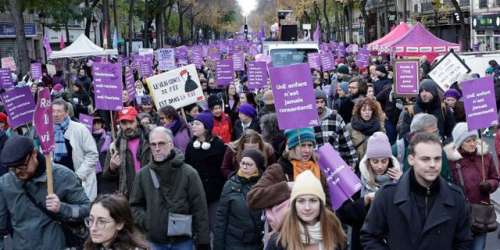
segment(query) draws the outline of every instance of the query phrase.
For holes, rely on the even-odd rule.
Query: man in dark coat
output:
[[[428,249],[451,250],[469,250],[472,239],[469,216],[465,204],[464,196],[460,189],[439,176],[442,157],[442,148],[440,140],[437,135],[423,132],[415,134],[410,143],[408,160],[412,168],[403,175],[398,183],[385,185],[378,191],[370,208],[361,232],[361,240],[365,249],[406,249],[421,250]]]

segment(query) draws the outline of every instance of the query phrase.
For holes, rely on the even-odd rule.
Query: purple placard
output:
[[[346,48],[344,44],[342,43],[338,45],[336,49],[337,55],[339,57],[345,57],[346,53]]]
[[[93,126],[93,118],[92,116],[80,113],[79,116],[79,122],[86,126],[92,134]]]
[[[247,66],[247,74],[248,78],[247,87],[252,90],[262,88],[266,86],[267,85],[268,77],[267,66],[266,62],[265,62],[259,61],[261,62],[249,62]]]
[[[191,62],[195,65],[197,69],[201,69],[203,65],[203,55],[202,47],[198,46],[194,47],[193,46],[191,53]]]
[[[321,71],[321,64],[320,57],[319,53],[310,53],[306,56],[308,57],[308,62],[309,66],[311,69],[315,69]]]
[[[290,129],[316,126],[319,124],[318,119],[318,115],[315,103],[315,97],[310,69],[307,64],[296,64],[283,67],[270,68],[269,72],[272,85],[272,90],[275,102],[277,116],[280,129]]]
[[[14,87],[14,84],[12,80],[11,71],[10,69],[0,68],[0,87],[6,89],[8,89]]]
[[[188,58],[188,50],[186,46],[180,46],[175,48],[175,58],[178,60],[182,60],[182,61],[186,60],[187,62]]]
[[[208,58],[213,61],[217,61],[221,60],[220,57],[221,57],[220,54],[219,49],[215,46],[211,46],[210,48],[209,46],[208,54]]]
[[[158,60],[158,69],[162,71],[166,71],[171,70],[176,68],[175,57],[175,50],[170,48],[163,48],[165,49],[161,49],[157,50]]]
[[[93,72],[95,93],[96,109],[103,110],[110,110],[117,111],[122,109],[122,84],[121,65],[117,64],[105,63],[93,63]]]
[[[350,198],[361,189],[361,181],[352,170],[340,156],[340,154],[334,149],[330,143],[326,143],[318,149],[319,161],[320,168],[325,174],[327,181],[331,203],[334,210],[340,208],[343,203]]]
[[[419,85],[419,60],[402,60],[400,61],[395,61],[394,71],[395,73],[394,77],[396,86],[396,93],[399,95],[418,95]]]
[[[41,63],[32,63],[31,66],[31,74],[32,78],[36,81],[41,81],[42,77],[42,72]]]
[[[498,123],[497,110],[494,86],[493,77],[486,77],[467,81],[461,83],[463,95],[463,99],[466,115],[466,119],[469,131],[483,128],[487,128],[494,124]]]
[[[16,128],[20,126],[24,125],[32,121],[35,108],[35,102],[33,96],[29,87],[24,87],[20,88],[11,88],[1,95],[3,100],[5,109],[9,118],[9,124],[12,128]]]
[[[33,117],[33,121],[35,129],[40,140],[41,147],[43,154],[48,154],[53,151],[55,143],[54,136],[54,126],[53,121],[51,99],[50,91],[48,88],[44,88],[38,92],[38,99]]]
[[[357,67],[361,68],[365,68],[368,67],[369,63],[370,51],[366,48],[360,48],[357,55],[355,63],[356,63]]]
[[[216,81],[219,86],[226,86],[232,83],[234,75],[233,66],[233,61],[231,60],[221,60],[217,62],[216,67]]]
[[[334,59],[332,53],[328,51],[324,52],[322,51],[320,54],[320,56],[322,68],[323,71],[330,71],[335,69],[335,64]]]
[[[139,67],[141,76],[147,78],[153,75],[153,64],[152,60],[148,60],[146,57],[140,64]]]
[[[245,58],[243,53],[236,53],[232,55],[233,65],[233,70],[236,71],[243,71],[245,70],[244,66]]]
[[[128,95],[129,100],[135,99],[136,94],[135,83],[133,73],[132,71],[128,66],[125,70],[125,83]]]

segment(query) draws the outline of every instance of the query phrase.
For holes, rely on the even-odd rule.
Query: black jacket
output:
[[[225,152],[225,146],[221,139],[215,136],[213,136],[210,142],[211,147],[207,150],[202,149],[201,147],[197,149],[193,147],[194,138],[190,141],[186,149],[185,154],[186,158],[185,162],[197,170],[200,176],[206,194],[207,202],[210,203],[219,200],[221,192],[225,182],[225,179],[220,170]]]
[[[239,139],[244,132],[241,120],[238,119],[234,124],[233,131],[232,140],[236,140]],[[256,131],[260,133],[260,127],[258,119],[252,119],[252,121],[250,125],[247,129],[251,129]]]
[[[262,240],[264,223],[261,219],[262,211],[251,209],[247,206],[246,196],[251,187],[258,181],[259,176],[248,179],[234,174],[225,184],[222,193],[220,202],[217,211],[214,232],[214,250],[222,250],[226,249],[237,250],[258,250],[262,249]]]
[[[403,249],[422,250],[427,249],[452,250],[468,250],[472,239],[469,216],[466,209],[464,197],[460,189],[440,177],[433,204],[428,210],[427,217],[419,207],[420,202],[416,191],[411,188],[411,171],[407,171],[401,178],[399,182],[383,186],[377,193],[373,203],[370,208],[361,232],[361,241],[365,250],[376,249]]]

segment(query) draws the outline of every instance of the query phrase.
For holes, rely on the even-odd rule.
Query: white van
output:
[[[500,63],[500,51],[489,51],[487,52],[458,52],[457,54],[465,63],[472,71],[468,74],[477,73],[482,77],[486,76],[485,75],[485,71],[489,66],[488,62],[491,60],[495,60]],[[439,56],[434,59],[433,63],[438,62],[445,55]]]
[[[314,42],[304,41],[265,41],[263,44],[263,54],[271,56],[271,59],[273,67],[277,67],[307,62],[307,54],[312,53],[319,52],[319,48],[318,43]]]

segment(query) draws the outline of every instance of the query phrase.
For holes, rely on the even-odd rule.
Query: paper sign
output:
[[[135,98],[136,94],[135,84],[134,77],[132,70],[128,67],[126,67],[125,72],[125,83],[128,95],[129,100],[131,100]]]
[[[8,69],[0,68],[0,88],[8,89],[14,87],[14,83],[13,83],[10,69]]]
[[[469,73],[471,71],[467,65],[463,62],[461,60],[452,50],[440,60],[428,74],[438,85],[444,92],[455,82],[460,79],[462,75]]]
[[[234,53],[232,57],[233,61],[233,70],[236,71],[243,71],[245,70],[244,66],[245,58],[243,53],[236,53],[235,55]]]
[[[469,131],[483,128],[487,128],[498,123],[497,110],[494,86],[494,82],[492,77],[485,77],[477,79],[462,82],[463,101],[466,114],[466,119]]]
[[[112,110],[117,111],[122,109],[122,81],[121,66],[120,64],[102,63],[93,63],[93,72],[95,93],[96,109],[103,110]]]
[[[266,86],[267,85],[268,77],[267,66],[266,62],[265,62],[259,61],[261,62],[249,62],[247,66],[247,74],[248,78],[247,87],[252,90],[262,88]]]
[[[15,61],[13,57],[5,57],[1,58],[1,64],[2,68],[6,68],[12,70],[10,71],[15,72],[17,68],[16,65]]]
[[[360,180],[353,171],[351,167],[347,165],[338,152],[333,148],[331,144],[327,143],[318,149],[319,161],[320,168],[326,176],[332,208],[335,210],[341,207],[344,202],[349,199],[362,188]]]
[[[394,64],[394,72],[395,76],[394,77],[396,85],[396,94],[401,95],[418,95],[419,85],[419,66],[420,64],[418,60],[397,60]]]
[[[1,95],[3,100],[5,109],[9,118],[9,125],[14,128],[24,125],[32,121],[35,108],[35,102],[32,94],[29,87],[24,87],[20,88],[12,88]]]
[[[149,88],[153,96],[157,109],[170,105],[177,109],[203,100],[204,96],[195,66],[194,64],[190,64],[152,77],[146,79]]]
[[[323,71],[331,71],[335,69],[335,64],[333,56],[330,51],[322,51],[320,54],[321,66]]]
[[[161,49],[157,50],[158,60],[158,69],[161,71],[166,71],[171,70],[176,68],[175,57],[175,50],[170,48],[163,48],[165,49]]]
[[[217,85],[222,86],[226,86],[232,83],[234,75],[233,65],[233,61],[231,60],[221,60],[216,63],[216,81]]]
[[[309,66],[311,69],[315,69],[320,71],[321,69],[321,64],[320,57],[319,53],[310,53],[306,56],[308,57],[308,62]]]
[[[283,67],[271,68],[269,71],[272,87],[279,127],[281,129],[289,129],[310,127],[319,125],[318,119],[318,115],[315,102],[315,97],[310,69],[307,64],[295,64]]]
[[[36,81],[41,81],[42,77],[42,72],[41,63],[32,63],[31,66],[31,75],[35,82]]]
[[[79,122],[86,126],[92,134],[93,126],[93,117],[82,113],[80,113],[79,116]]]
[[[55,141],[54,136],[54,126],[53,121],[51,99],[50,91],[48,88],[44,88],[38,92],[38,98],[34,114],[33,119],[34,126],[40,140],[42,152],[45,154],[48,154],[54,150]]]

